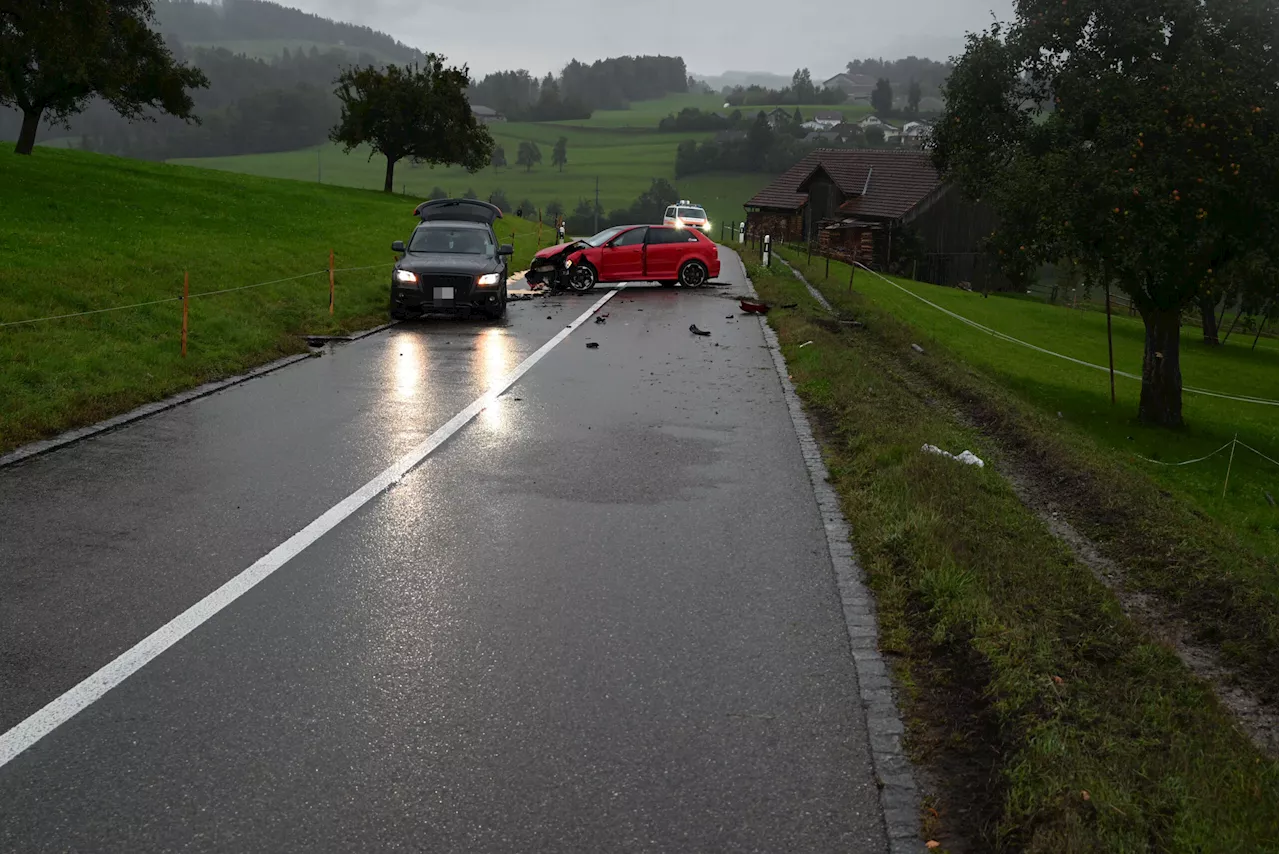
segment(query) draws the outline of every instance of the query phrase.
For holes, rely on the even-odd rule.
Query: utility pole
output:
[[[599,213],[599,179],[597,175],[595,182],[595,201],[593,209],[593,233],[598,233],[599,231],[598,223]]]

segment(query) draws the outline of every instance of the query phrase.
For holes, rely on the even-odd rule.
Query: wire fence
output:
[[[204,297],[213,296],[291,282],[318,276],[386,268],[393,266],[394,261],[382,264],[340,268],[326,268],[293,276],[226,288],[190,293],[130,304],[10,321],[0,321],[0,328],[14,327],[134,309]]]
[[[1181,467],[1201,463],[1209,460],[1228,450],[1230,451],[1222,489],[1222,498],[1226,497],[1237,448],[1243,448],[1280,468],[1280,462],[1264,453],[1241,441],[1235,436],[1232,440],[1206,455],[1192,459],[1182,461],[1170,462],[1153,459],[1136,453],[1132,455],[1148,463],[1169,467]]]
[[[0,320],[0,329],[28,326],[50,322],[124,311],[171,303],[179,303],[193,299],[225,294],[292,282],[325,275],[335,276],[341,274],[389,268],[396,262],[347,267],[332,266],[291,276],[225,288],[187,293],[134,303],[14,320]],[[537,219],[537,231],[521,233],[511,229],[506,236],[513,244],[529,240],[534,242],[536,248],[554,244],[560,237],[563,226],[563,216],[545,223]],[[497,230],[500,240],[502,228],[499,223]],[[331,302],[333,294],[331,281]]]

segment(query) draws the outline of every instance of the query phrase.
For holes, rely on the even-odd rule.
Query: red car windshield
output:
[[[601,246],[613,237],[623,231],[625,227],[611,227],[583,240],[582,242],[592,247],[597,247]]]

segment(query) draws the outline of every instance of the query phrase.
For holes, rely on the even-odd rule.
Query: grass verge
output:
[[[162,300],[181,295],[184,271],[189,271],[192,294],[316,273],[293,281],[190,300],[188,358],[180,358],[181,302],[171,301],[127,310],[0,328],[0,451],[98,420],[194,386],[307,348],[301,334],[341,334],[385,322],[393,240],[406,237],[415,223],[409,201],[372,192],[320,186],[42,148],[29,157],[0,155],[0,323]],[[498,233],[505,240],[516,229],[514,269],[525,267],[535,248],[530,224],[503,220]],[[375,267],[336,274],[335,314],[329,315],[328,258],[332,249],[338,268]]]
[[[880,608],[881,644],[906,691],[909,751],[935,775],[938,798],[931,803],[925,831],[948,849],[1057,852],[1130,851],[1261,851],[1273,845],[1277,830],[1277,771],[1234,726],[1208,686],[1192,676],[1172,651],[1152,640],[1125,616],[1113,594],[1073,557],[991,466],[979,469],[919,451],[924,442],[990,459],[1004,452],[1000,441],[957,416],[945,383],[926,378],[917,364],[964,373],[944,358],[918,356],[909,347],[919,334],[857,294],[844,294],[839,307],[867,324],[856,330],[828,317],[793,276],[748,265],[758,291],[774,305],[798,304],[770,314],[801,397],[815,414],[831,477]]]
[[[1222,471],[1198,466],[1154,466],[1134,454],[1184,460],[1237,433],[1256,447],[1274,449],[1275,407],[1186,395],[1185,408],[1193,426],[1179,432],[1148,428],[1134,421],[1137,389],[1118,385],[1119,404],[1129,415],[1112,410],[1095,371],[992,338],[942,314],[875,277],[859,272],[848,289],[848,268],[833,262],[831,282],[823,286],[817,260],[808,270],[837,308],[850,313],[877,311],[910,325],[915,340],[927,347],[931,358],[917,361],[937,391],[989,435],[996,436],[1032,476],[1039,495],[1124,569],[1128,588],[1155,595],[1259,697],[1274,704],[1277,688],[1276,514],[1262,496],[1276,491],[1276,470],[1269,462],[1237,452],[1227,495],[1222,498]],[[1090,358],[1098,315],[1016,300],[999,300],[916,283],[901,283],[949,309],[1076,358]],[[1275,358],[1259,357],[1240,366],[1241,354],[1196,345],[1186,352],[1186,382],[1234,393],[1257,393],[1269,375],[1274,390]],[[1117,360],[1140,361],[1140,341],[1117,334]]]

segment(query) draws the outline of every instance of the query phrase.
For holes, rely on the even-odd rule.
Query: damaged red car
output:
[[[667,286],[701,287],[720,275],[720,264],[716,244],[697,230],[671,226],[636,225],[611,227],[589,238],[576,240],[541,250],[535,256],[526,277],[528,283],[563,287],[576,291],[588,291],[598,283],[642,282],[651,281]]]

